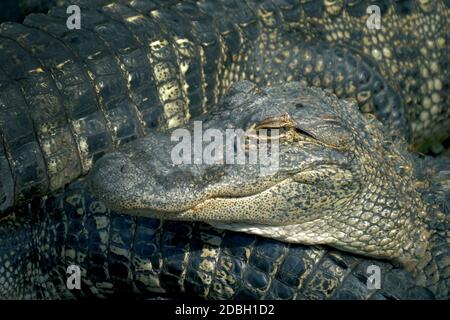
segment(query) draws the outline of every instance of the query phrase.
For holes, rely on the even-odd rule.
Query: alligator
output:
[[[0,130],[2,135],[0,153],[0,211],[5,212],[33,198],[45,195],[86,174],[97,159],[124,143],[145,135],[155,127],[163,130],[183,124],[188,120],[215,108],[232,83],[248,79],[260,85],[268,85],[298,80],[310,85],[332,89],[337,96],[356,98],[362,112],[372,112],[389,127],[407,137],[412,144],[432,136],[448,137],[449,120],[448,95],[449,80],[448,71],[449,1],[437,2],[408,1],[379,4],[383,18],[381,30],[366,28],[365,1],[350,1],[344,6],[339,2],[303,2],[290,0],[264,1],[170,1],[122,0],[110,3],[106,0],[88,1],[78,0],[82,11],[83,27],[79,30],[68,30],[66,7],[57,7],[44,14],[30,14],[22,24],[4,22],[0,29],[0,77],[1,89]]]
[[[235,81],[249,79],[262,86],[298,80],[305,84],[331,89],[339,98],[356,98],[361,111],[375,114],[393,132],[399,132],[413,144],[434,136],[447,137],[449,128],[448,89],[448,28],[449,2],[378,2],[383,17],[381,30],[367,29],[365,11],[368,5],[365,1],[334,2],[266,1],[102,1],[81,1],[70,1],[79,4],[82,9],[83,28],[69,31],[66,26],[67,15],[64,7],[51,9],[48,14],[31,14],[22,24],[6,23],[0,27],[0,95],[0,130],[2,147],[0,151],[0,212],[12,212],[28,201],[46,196],[87,174],[97,159],[130,141],[153,133],[155,128],[162,131],[184,124],[190,119],[217,108],[219,102]]]
[[[215,127],[220,123],[247,125],[270,116],[289,114],[298,123],[300,135],[294,141],[280,142],[280,153],[290,152],[293,157],[284,158],[280,154],[280,174],[299,177],[297,184],[307,183],[311,188],[310,200],[298,200],[309,208],[298,208],[298,216],[307,219],[309,214],[323,216],[330,212],[329,207],[333,201],[320,201],[316,206],[323,214],[306,210],[314,208],[312,199],[334,185],[334,215],[330,217],[330,227],[342,227],[341,232],[353,245],[357,233],[369,235],[370,239],[357,238],[371,248],[374,238],[387,253],[385,237],[396,252],[403,249],[412,251],[416,245],[422,250],[413,254],[420,259],[413,273],[388,258],[376,259],[353,254],[325,246],[289,243],[262,236],[223,230],[223,216],[218,229],[203,222],[181,222],[167,212],[161,211],[160,215],[168,219],[155,219],[147,216],[158,209],[140,211],[145,217],[129,214],[129,206],[137,204],[136,197],[126,197],[136,190],[139,198],[163,197],[168,190],[148,179],[159,193],[147,195],[148,189],[135,186],[124,192],[123,176],[128,175],[134,180],[135,169],[127,159],[143,152],[141,159],[152,163],[141,163],[146,170],[157,162],[156,170],[166,171],[157,181],[174,187],[187,178],[196,188],[199,180],[191,176],[210,175],[204,185],[216,184],[228,189],[238,183],[240,192],[246,192],[249,173],[238,180],[219,179],[217,173],[187,165],[190,171],[167,170],[162,152],[167,141],[156,133],[130,143],[98,160],[88,177],[93,193],[82,178],[47,197],[33,202],[24,210],[6,218],[0,226],[0,234],[3,247],[0,258],[0,293],[7,297],[49,299],[120,296],[124,297],[151,298],[157,293],[159,298],[262,299],[448,299],[450,285],[450,247],[448,243],[450,179],[450,157],[426,158],[407,153],[403,143],[393,142],[383,131],[380,122],[358,113],[356,104],[346,100],[341,101],[328,92],[293,83],[261,90],[249,81],[234,85],[219,111],[205,119],[204,125]],[[352,208],[340,209],[337,204],[343,195],[357,190],[356,199],[378,201],[365,204],[374,209],[363,214]],[[410,231],[413,235],[424,224],[434,233],[427,239],[419,239],[411,246],[396,246]],[[66,269],[71,265],[81,268],[81,290],[68,290]],[[375,150],[386,161],[378,163],[381,167],[369,182],[360,172],[373,165],[372,155]],[[315,164],[306,179],[290,167],[302,157],[305,163]],[[292,197],[288,200],[308,196],[307,190],[284,183],[283,187]],[[370,268],[379,268],[381,287],[371,287],[368,281]],[[205,214],[220,214],[221,208],[203,211],[198,204],[197,220],[210,222]],[[119,197],[128,199],[121,212],[106,208],[112,203],[119,208]],[[178,197],[152,202],[173,205],[186,199]],[[399,207],[393,197],[414,202],[408,207]],[[356,221],[357,228],[366,228],[347,234],[352,219]],[[401,236],[393,239],[388,226],[393,226]],[[259,202],[260,214],[271,199]],[[373,187],[391,192],[368,193]],[[282,216],[278,207],[271,210],[280,220]],[[312,135],[322,142],[313,144],[309,139]],[[382,218],[376,216],[378,205],[383,213]],[[236,212],[253,216],[253,212]],[[198,196],[202,190],[191,190]],[[323,243],[317,238],[310,243]],[[257,186],[252,186],[254,192],[260,191]],[[146,159],[149,153],[155,160]],[[416,212],[425,209],[426,215]],[[280,191],[272,190],[274,197]],[[250,197],[240,197],[245,202]]]
[[[62,1],[60,2],[56,0],[5,0],[0,3],[0,23],[8,21],[18,22],[22,22],[26,15],[31,13],[46,12],[51,8],[58,5],[63,5]]]

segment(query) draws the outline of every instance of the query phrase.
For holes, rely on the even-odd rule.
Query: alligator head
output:
[[[247,155],[265,143],[267,154],[277,160],[275,170],[262,173],[263,163],[231,164],[218,148],[210,161],[201,161],[211,146],[210,142],[200,141],[197,145],[203,152],[192,158],[189,151],[180,152],[180,137],[187,134],[189,144],[196,126],[192,123],[178,131],[151,134],[101,158],[92,169],[89,179],[92,190],[110,208],[126,213],[172,220],[204,221],[217,227],[256,234],[285,241],[309,244],[325,244],[357,254],[400,261],[407,265],[416,262],[426,249],[428,234],[423,222],[424,206],[414,187],[413,169],[406,153],[390,140],[386,140],[380,123],[373,117],[362,115],[352,101],[338,100],[333,94],[314,88],[307,88],[297,82],[262,90],[249,82],[241,82],[234,86],[218,111],[200,118],[205,134],[207,129],[216,129],[210,132],[223,133],[223,141],[227,140],[226,129],[242,129],[244,139],[235,139],[231,149],[224,146],[223,152],[241,150]],[[191,163],[179,163],[179,159],[174,161],[174,155],[191,159]],[[265,128],[271,133],[261,134]]]

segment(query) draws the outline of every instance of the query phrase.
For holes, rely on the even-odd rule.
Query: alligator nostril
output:
[[[125,173],[129,172],[128,168],[129,169],[127,165],[122,165],[120,169],[121,173]]]

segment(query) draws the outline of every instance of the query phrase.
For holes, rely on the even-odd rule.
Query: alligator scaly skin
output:
[[[449,178],[450,156],[435,159],[413,159],[413,155],[408,163],[418,170],[415,179],[409,180],[427,203],[426,211],[432,233],[427,251],[420,263],[420,273],[413,278],[410,273],[388,262],[355,256],[327,248],[288,244],[260,237],[215,229],[202,223],[163,222],[155,219],[141,218],[110,211],[92,195],[82,178],[47,197],[34,201],[26,208],[2,220],[0,224],[0,239],[3,245],[0,255],[0,291],[5,298],[43,298],[50,299],[92,296],[128,295],[142,298],[153,297],[156,292],[168,297],[181,296],[215,299],[265,298],[294,299],[377,299],[388,298],[403,299],[448,298],[450,285],[449,262],[450,248],[448,240],[449,220]],[[78,265],[82,271],[82,291],[69,291],[65,285],[67,266]],[[366,285],[368,268],[371,264],[381,268],[381,290],[371,290]],[[243,91],[232,90],[233,95],[223,103],[248,101],[252,96],[243,97]],[[362,127],[369,123],[356,121],[364,118],[358,114],[353,120]],[[356,110],[354,105],[348,103],[346,113]],[[280,90],[281,98],[287,96],[287,90]],[[381,219],[388,217],[387,207]],[[380,205],[385,199],[381,193],[380,198]],[[390,140],[383,140],[388,148]]]
[[[408,272],[387,262],[358,257],[325,248],[288,244],[260,237],[220,230],[201,223],[162,222],[156,219],[138,218],[109,211],[88,192],[84,180],[80,179],[48,197],[30,204],[27,210],[4,219],[0,225],[0,238],[2,245],[0,256],[0,298],[41,299],[64,299],[96,296],[102,298],[119,295],[137,298],[148,298],[158,294],[163,297],[175,297],[217,299],[432,299],[433,295],[426,289],[418,286]],[[66,270],[71,264],[81,267],[81,290],[68,290],[65,282],[68,276]],[[381,289],[371,289],[367,286],[368,268],[373,264],[381,269]]]
[[[438,133],[445,136],[448,125],[448,67],[449,1],[426,3],[408,1],[404,3],[381,3],[384,29],[375,31],[366,28],[365,1],[352,1],[343,7],[336,3],[283,0],[271,1],[127,1],[81,1],[73,1],[82,7],[82,30],[67,30],[66,25],[67,14],[64,7],[52,9],[47,15],[35,14],[28,16],[22,25],[10,23],[2,25],[0,31],[0,58],[3,63],[0,69],[0,173],[2,180],[0,187],[0,210],[5,211],[32,198],[48,194],[87,173],[96,159],[120,145],[150,132],[154,127],[161,130],[179,125],[215,106],[233,82],[246,79],[265,85],[295,80],[333,90],[339,97],[355,97],[364,112],[373,112],[394,129],[416,141]]]

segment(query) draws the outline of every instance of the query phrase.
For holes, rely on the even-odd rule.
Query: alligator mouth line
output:
[[[157,214],[162,218],[166,216],[175,216],[191,211],[197,211],[201,207],[207,205],[207,202],[223,200],[241,200],[250,199],[264,192],[267,192],[284,184],[289,183],[308,184],[312,184],[312,182],[305,179],[301,180],[296,180],[294,177],[298,175],[304,175],[306,176],[310,173],[319,173],[325,171],[331,167],[340,169],[344,171],[349,171],[341,165],[335,165],[334,163],[332,167],[330,163],[321,163],[319,168],[313,169],[311,165],[306,167],[304,170],[296,172],[258,192],[241,194],[240,195],[224,194],[218,194],[205,198],[191,206],[178,210],[170,210],[159,208],[136,208],[131,212],[140,213],[147,212]]]

